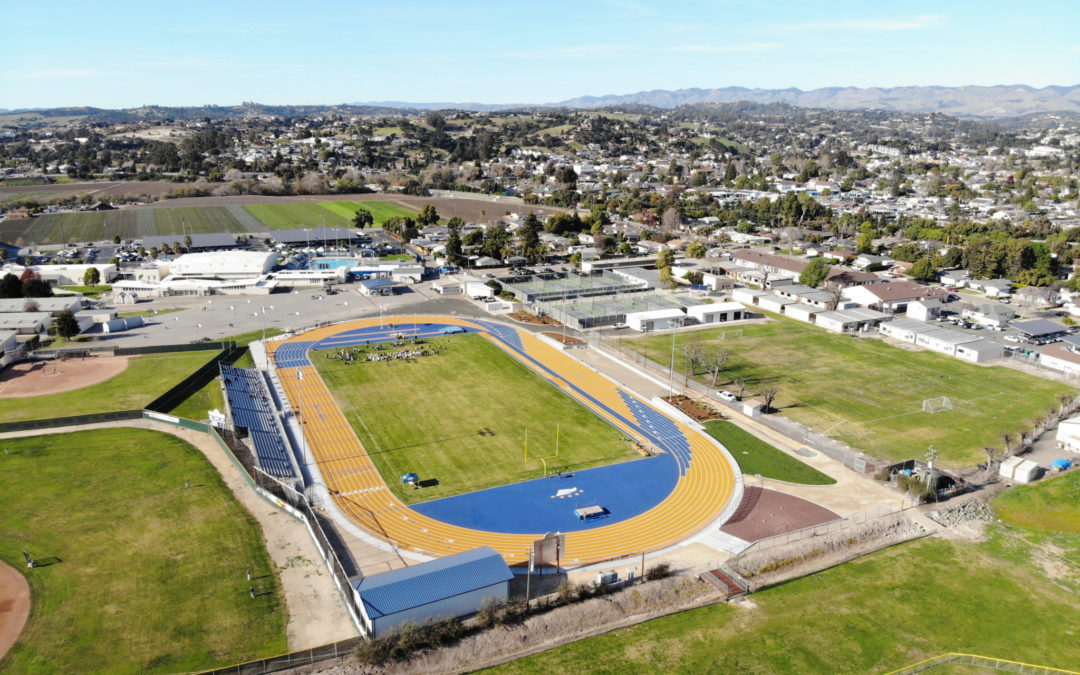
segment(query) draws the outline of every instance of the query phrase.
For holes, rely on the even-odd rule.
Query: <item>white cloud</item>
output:
[[[942,27],[946,25],[948,18],[944,15],[915,15],[917,16],[868,18],[862,19],[850,19],[792,24],[782,24],[775,27],[792,30],[853,30],[886,32],[899,31],[922,30]]]

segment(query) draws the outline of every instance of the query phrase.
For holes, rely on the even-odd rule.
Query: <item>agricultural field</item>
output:
[[[1030,429],[1032,420],[1059,405],[1058,396],[1076,393],[1072,387],[1002,367],[982,367],[936,353],[904,350],[875,339],[855,339],[779,317],[771,322],[742,326],[742,337],[732,337],[730,327],[678,332],[675,354],[682,355],[687,344],[696,343],[708,355],[722,350],[731,354],[718,382],[723,387],[739,377],[748,383],[747,395],[758,395],[766,385],[779,389],[774,405],[784,415],[873,456],[892,461],[924,456],[930,444],[939,452],[938,461],[946,467],[969,466],[984,460],[983,445],[1002,446],[1002,433]],[[625,340],[622,344],[661,363],[669,363],[672,342],[670,334]],[[923,400],[947,395],[955,409],[931,414],[922,411]],[[676,356],[676,369],[685,370],[685,359]],[[711,384],[711,378],[698,374],[699,381]]]
[[[833,478],[794,458],[730,422],[724,421],[711,421],[704,424],[707,433],[725,446],[735,459],[743,474],[756,475],[792,483],[815,485],[830,485],[836,482]]]
[[[351,221],[358,208],[365,208],[372,214],[375,227],[382,227],[387,219],[394,217],[410,217],[415,218],[418,212],[416,210],[386,201],[362,201],[358,202],[342,201],[320,202],[320,206],[334,211]]]
[[[287,608],[257,521],[238,503],[213,466],[192,446],[168,434],[125,427],[5,440],[4,470],[0,472],[0,559],[26,574],[31,588],[31,612],[26,628],[0,667],[5,672],[169,673],[197,671],[286,652]],[[28,571],[21,550],[28,551],[44,565]],[[252,599],[246,569],[255,581],[256,597]]]
[[[753,606],[722,604],[675,614],[554,649],[498,668],[496,672],[513,673],[587,672],[596,673],[673,672],[752,673],[878,673],[891,671],[945,652],[972,653],[1065,669],[1080,670],[1080,645],[1071,634],[1080,605],[1080,596],[1062,589],[1013,537],[1015,533],[991,526],[990,538],[983,543],[929,538],[903,544],[816,574],[760,591],[750,596]],[[1075,552],[1079,537],[1068,539]]]
[[[107,380],[88,387],[50,395],[0,399],[0,422],[7,422],[142,408],[210,360],[218,352],[207,350],[177,353],[147,354],[131,357],[123,371]],[[42,377],[40,371],[19,377]]]
[[[342,214],[325,208],[318,203],[310,202],[283,202],[270,204],[248,204],[243,207],[268,229],[297,229],[321,227],[350,227],[349,218]]]
[[[524,462],[526,432],[530,457],[554,455],[556,440],[555,424],[559,423],[558,458],[547,463],[577,470],[632,459],[639,456],[619,431],[477,334],[432,339],[431,344],[446,349],[439,355],[386,363],[346,362],[325,358],[322,352],[312,352],[311,359],[388,486],[405,504],[440,498],[539,477],[543,469],[539,461]],[[399,477],[408,472],[419,472],[422,478],[436,478],[440,484],[418,491],[404,488]]]

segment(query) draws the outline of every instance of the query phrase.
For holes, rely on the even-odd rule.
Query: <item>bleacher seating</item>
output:
[[[223,364],[220,366],[235,428],[246,428],[256,448],[256,456],[260,466],[269,474],[279,477],[294,477],[295,473],[290,462],[287,448],[276,421],[276,413],[258,370],[237,368]]]
[[[313,344],[312,341],[288,341],[280,344],[273,353],[275,367],[282,368],[298,367],[311,365],[307,355],[308,348]]]

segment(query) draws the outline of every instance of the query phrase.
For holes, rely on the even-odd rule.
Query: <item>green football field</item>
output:
[[[386,363],[357,362],[349,365],[313,350],[310,357],[387,484],[404,503],[415,503],[539,477],[543,474],[543,463],[525,460],[526,433],[530,457],[554,456],[558,423],[558,458],[546,459],[549,468],[556,466],[577,470],[639,457],[619,431],[477,334],[432,339],[428,344],[446,349],[439,355]],[[417,472],[422,480],[437,479],[438,485],[418,490],[404,488],[399,477],[408,472]]]
[[[129,358],[127,368],[112,378],[88,387],[50,395],[0,399],[0,422],[51,418],[121,410],[140,409],[181,381],[211,359],[217,351],[200,351],[141,355]],[[42,377],[41,372],[32,372],[19,377]]]
[[[0,558],[27,575],[31,590],[31,613],[26,627],[12,651],[0,663],[0,671],[14,673],[170,673],[196,671],[286,652],[287,608],[258,523],[234,498],[214,468],[198,450],[171,435],[148,430],[120,428],[3,440],[8,452],[0,456]],[[48,564],[27,571],[21,550]],[[251,570],[257,597],[251,598],[246,571]]]
[[[755,396],[769,384],[779,389],[774,405],[780,413],[874,456],[890,460],[924,457],[930,444],[939,452],[939,461],[948,466],[974,465],[984,460],[983,445],[1002,446],[1001,433],[1029,429],[1033,418],[1058,405],[1058,395],[1076,393],[1072,387],[1002,367],[982,367],[933,352],[905,350],[876,339],[853,339],[785,318],[768,322],[741,326],[742,337],[735,337],[728,328],[679,331],[676,340],[675,369],[685,372],[684,346],[696,342],[707,355],[726,350],[731,356],[717,383],[722,387],[741,377],[748,382],[747,396]],[[622,344],[663,364],[670,363],[672,338],[667,334],[626,340]],[[948,396],[955,409],[932,414],[922,412],[923,399]],[[698,375],[700,382],[711,383],[711,376]]]

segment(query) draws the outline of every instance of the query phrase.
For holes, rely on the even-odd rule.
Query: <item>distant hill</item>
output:
[[[875,109],[909,113],[938,112],[960,117],[999,118],[1050,112],[1080,112],[1080,86],[1052,86],[1039,89],[1024,85],[941,87],[929,86],[882,88],[833,87],[804,91],[796,88],[780,89],[754,89],[739,87],[704,89],[656,90],[623,95],[587,96],[563,101],[554,105],[575,108],[594,108],[634,104],[665,108],[697,103],[719,103],[743,101],[762,103],[786,103],[795,106],[844,110],[851,109]]]
[[[654,90],[622,95],[584,96],[559,102],[543,104],[489,104],[452,102],[430,103],[385,101],[356,104],[411,110],[452,109],[483,112],[544,107],[587,109],[636,105],[664,109],[700,103],[725,103],[746,101],[757,103],[785,103],[793,106],[842,110],[873,109],[909,113],[938,112],[960,117],[999,118],[1051,112],[1080,112],[1080,86],[1050,86],[1040,89],[1024,85],[948,87],[925,86],[884,88],[832,87],[806,91],[795,88],[771,89],[732,87],[705,89]]]

